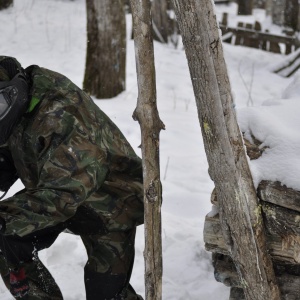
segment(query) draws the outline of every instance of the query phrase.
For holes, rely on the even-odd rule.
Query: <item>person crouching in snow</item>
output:
[[[49,272],[38,258],[38,251],[50,247],[62,231],[67,230],[80,236],[86,248],[88,259],[84,269],[86,300],[101,300],[142,299],[134,290],[129,283],[134,260],[134,247],[136,227],[143,223],[143,186],[141,161],[118,128],[98,107],[89,96],[63,75],[35,65],[30,66],[24,70],[15,58],[0,55],[0,190],[6,192],[19,177],[25,188],[15,195],[0,202],[0,272],[6,286],[16,299],[39,300],[56,300],[63,298],[59,288]]]

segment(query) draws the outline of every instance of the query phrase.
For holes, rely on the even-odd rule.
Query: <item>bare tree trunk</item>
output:
[[[209,173],[215,184],[217,196],[220,203],[220,212],[223,234],[227,244],[229,253],[234,261],[242,283],[247,300],[264,300],[269,299],[280,300],[280,292],[277,286],[271,259],[268,254],[266,246],[265,233],[261,211],[256,194],[243,145],[242,139],[236,119],[230,85],[217,23],[211,0],[200,1],[194,0],[173,0],[176,14],[182,36],[191,75],[205,147],[209,165]]]
[[[284,15],[285,23],[284,25],[293,29],[293,30],[297,30],[298,28],[298,18],[299,8],[299,4],[298,0],[287,0],[285,6]]]
[[[254,8],[258,8],[265,9],[266,5],[266,1],[268,0],[253,0],[254,2],[253,1],[253,6]]]
[[[87,12],[87,28],[88,34],[87,45],[86,68],[83,86],[86,91],[100,99],[114,97],[125,90],[125,77],[126,55],[126,24],[124,6],[123,0],[86,0]]]
[[[267,16],[271,16],[272,14],[273,0],[266,0],[266,6],[265,4],[266,14]]]
[[[167,7],[168,5],[167,0],[153,0],[152,3],[152,14],[154,34],[153,36],[155,40],[159,41],[163,43],[167,43],[168,42],[169,30],[169,25],[167,11]]]
[[[238,3],[238,15],[250,15],[252,14],[253,4],[253,0],[239,0],[237,1]]]
[[[164,129],[164,125],[160,119],[156,104],[156,79],[154,60],[154,53],[152,35],[151,12],[151,7],[150,0],[131,0],[131,5],[133,20],[134,36],[138,82],[138,87],[139,91],[137,105],[133,116],[139,123],[141,127],[143,168],[144,188],[145,220],[145,248],[144,252],[145,264],[145,278],[146,300],[162,300],[162,256],[161,233],[161,212],[162,195],[159,164],[159,138],[160,130]]]
[[[12,5],[13,5],[13,0],[0,0],[0,10],[5,9]]]

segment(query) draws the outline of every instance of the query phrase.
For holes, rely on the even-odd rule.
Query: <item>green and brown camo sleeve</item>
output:
[[[108,172],[106,152],[94,143],[86,134],[81,131],[76,119],[71,115],[64,113],[63,120],[59,119],[60,125],[59,133],[55,132],[51,133],[40,130],[39,135],[35,135],[35,141],[31,141],[32,149],[32,154],[30,159],[35,162],[30,165],[32,169],[30,174],[36,174],[36,183],[24,192],[7,199],[0,202],[0,216],[5,220],[6,224],[5,235],[16,235],[21,237],[32,233],[58,224],[65,221],[74,215],[78,206],[102,185]],[[36,141],[42,141],[42,146],[36,147]],[[48,122],[47,117],[42,123]],[[47,126],[41,126],[40,128],[47,128]]]

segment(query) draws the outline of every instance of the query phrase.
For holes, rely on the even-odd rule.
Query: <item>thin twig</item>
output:
[[[168,172],[169,161],[170,157],[168,157],[166,166],[164,175],[163,180],[166,180],[167,170]]]
[[[244,85],[248,93],[248,99],[247,104],[249,107],[249,103],[250,101],[252,105],[252,107],[254,103],[251,95],[251,91],[252,87],[253,79],[254,70],[252,72],[252,76],[250,84],[250,89],[247,85],[242,74],[241,69],[242,59],[239,63],[238,70],[239,74]],[[252,68],[254,69],[254,67]]]

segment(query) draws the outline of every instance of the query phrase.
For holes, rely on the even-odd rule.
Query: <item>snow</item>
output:
[[[229,298],[229,289],[215,281],[211,261],[211,254],[204,250],[203,231],[205,215],[216,213],[214,208],[211,212],[210,194],[213,188],[213,184],[208,175],[208,167],[202,140],[188,67],[182,45],[176,49],[171,45],[162,45],[155,42],[158,105],[160,116],[167,129],[161,132],[160,154],[161,158],[161,176],[163,187],[162,226],[163,256],[164,269],[163,274],[163,300],[224,300]],[[300,78],[297,74],[287,79],[270,72],[270,69],[285,57],[281,55],[269,53],[254,49],[224,44],[224,50],[241,130],[258,138],[267,149],[262,157],[250,163],[255,185],[262,179],[278,180],[290,187],[300,190],[300,165],[298,152],[300,144],[298,111],[300,111]],[[6,25],[0,27],[0,54],[16,57],[24,67],[35,64],[63,73],[81,87],[84,74],[86,43],[86,21],[85,0],[68,1],[64,0],[14,0],[14,7],[0,12],[1,23]],[[41,252],[40,257],[56,279],[66,300],[85,300],[83,270],[86,260],[85,250],[79,237],[62,233],[52,247]],[[127,19],[128,26],[127,67],[126,91],[111,100],[94,100],[121,129],[136,151],[140,156],[140,125],[131,118],[136,105],[137,89],[135,59],[133,42],[130,38],[131,28],[131,20],[129,15]],[[250,22],[260,21],[264,29],[280,33],[280,27],[271,25],[263,10],[255,10],[253,16],[245,17],[236,17],[236,4],[215,6],[219,21],[224,10],[229,13],[230,26],[235,26],[239,20]],[[144,262],[143,258],[144,240],[144,227],[139,226],[136,241],[136,258],[131,283],[138,292],[144,295]],[[13,299],[0,281],[0,299],[5,300]],[[8,197],[23,187],[19,180],[9,192]]]
[[[299,176],[300,174],[300,159],[299,155],[300,143],[300,138],[298,129],[300,126],[300,121],[298,113],[300,106],[300,99],[299,98],[267,101],[260,106],[248,108],[241,108],[239,111],[239,123],[242,131],[251,132],[258,140],[263,141],[261,147],[268,147],[260,159],[251,162],[251,169],[256,187],[262,179],[274,181],[279,181],[289,187],[300,190]]]

